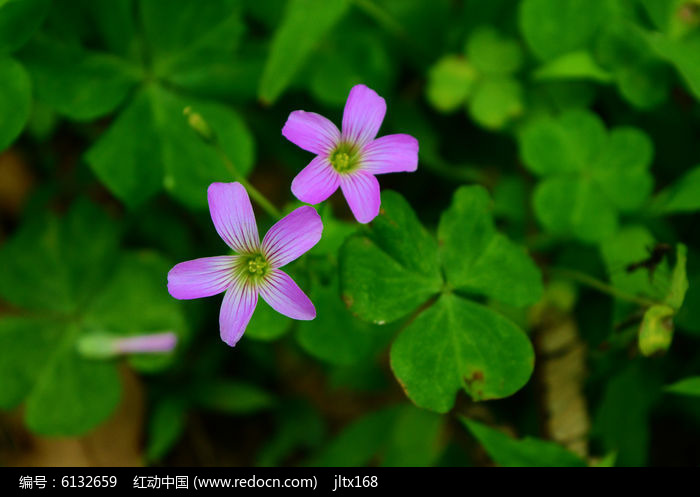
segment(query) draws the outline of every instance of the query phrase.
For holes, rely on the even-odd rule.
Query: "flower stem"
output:
[[[563,277],[577,282],[595,289],[599,291],[610,295],[618,299],[637,304],[644,307],[650,307],[658,303],[650,299],[629,294],[595,278],[585,273],[579,271],[566,268],[555,268],[550,269],[552,272]]]
[[[219,142],[216,132],[202,116],[188,105],[183,110],[183,114],[189,127],[195,132],[204,143],[212,147],[217,153],[224,164],[231,174],[233,178],[244,186],[248,193],[268,214],[274,218],[281,218],[281,213],[263,194],[250,184],[243,174],[240,173]]]
[[[281,213],[261,192],[251,185],[249,181],[238,171],[234,164],[220,145],[217,140],[213,140],[211,143],[221,159],[235,180],[239,182],[244,186],[251,197],[273,218],[281,218]]]

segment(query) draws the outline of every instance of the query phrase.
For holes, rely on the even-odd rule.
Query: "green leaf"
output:
[[[119,58],[106,54],[88,52],[76,46],[68,46],[56,40],[42,38],[31,43],[23,55],[36,87],[37,98],[55,109],[61,114],[76,120],[91,120],[109,113],[116,109],[125,99],[138,80],[140,70]]]
[[[633,211],[641,207],[651,192],[654,180],[648,170],[653,156],[652,143],[646,135],[636,128],[618,127],[607,133],[601,121],[596,115],[584,110],[573,110],[565,113],[557,119],[545,118],[536,120],[526,127],[519,138],[521,151],[526,166],[536,174],[547,177],[537,187],[533,199],[535,211],[539,220],[547,230],[557,235],[574,236],[586,242],[599,242],[615,233],[618,222],[618,211]]]
[[[667,294],[670,287],[670,272],[667,261],[663,259],[654,270],[652,275],[645,267],[629,271],[630,265],[648,259],[656,241],[650,232],[645,227],[632,225],[623,228],[614,236],[604,242],[599,246],[613,286],[629,294],[646,296],[653,299],[661,301]]]
[[[338,23],[348,9],[349,4],[348,0],[290,0],[288,4],[282,24],[275,33],[258,90],[259,96],[264,102],[272,103],[282,94],[318,42]]]
[[[444,442],[440,437],[444,424],[444,417],[424,410],[404,406],[400,411],[392,427],[390,438],[382,458],[382,466],[389,467],[424,467],[433,466],[444,449]]]
[[[443,413],[449,411],[454,403],[456,393],[463,388],[474,400],[485,400],[505,397],[514,393],[526,383],[532,373],[534,362],[534,354],[529,339],[516,325],[492,310],[453,295],[442,295],[436,303],[413,320],[396,339],[391,348],[391,367],[410,399],[419,406]]]
[[[383,43],[379,42],[377,32],[354,24],[352,29],[331,31],[326,41],[314,55],[314,62],[309,68],[309,89],[317,99],[328,105],[343,108],[351,88],[355,85],[363,83],[374,89],[380,94],[385,94],[390,90],[395,74],[395,66],[389,53]]]
[[[647,38],[652,46],[661,57],[673,64],[682,77],[685,81],[695,98],[700,100],[700,65],[697,61],[697,55],[700,51],[700,32],[696,31],[681,39],[671,39],[660,33],[650,33]]]
[[[657,379],[638,360],[626,365],[623,370],[611,376],[608,380],[598,409],[595,415],[592,436],[601,441],[605,452],[617,451],[617,466],[642,466],[647,463],[650,431],[649,426],[651,409],[658,395],[660,386]]]
[[[22,65],[11,58],[0,55],[0,79],[3,83],[3,88],[0,94],[0,114],[4,117],[0,121],[0,152],[8,147],[20,134],[28,120],[30,115],[32,101],[31,96],[32,92],[30,79]]]
[[[90,204],[77,202],[61,223],[53,214],[32,219],[22,225],[16,234],[0,248],[0,258],[9,263],[0,273],[0,295],[10,303],[23,308],[70,313],[83,306],[91,299],[113,267],[118,229],[102,210]]]
[[[204,142],[187,124],[183,111],[188,106],[201,115],[215,133],[218,141],[241,175],[248,174],[254,162],[254,146],[251,134],[242,119],[232,110],[218,103],[188,99],[156,87],[146,87],[133,101],[110,128],[87,153],[86,158],[100,179],[124,202],[133,207],[143,202],[164,187],[174,196],[187,205],[198,208],[206,207],[206,189],[211,182],[233,178],[214,148]]]
[[[12,317],[0,318],[0,373],[4,379],[3,387],[0,391],[0,407],[4,409],[10,409],[20,404],[36,382],[51,355],[56,342],[64,331],[64,327],[47,320]]]
[[[140,92],[136,97],[117,118],[111,126],[88,151],[85,157],[100,180],[119,198],[130,206],[135,206],[143,202],[161,189],[163,184],[164,167],[160,150],[162,145],[148,92]]]
[[[522,87],[516,79],[505,76],[495,76],[484,79],[476,85],[468,104],[468,109],[471,116],[477,123],[488,129],[499,129],[506,125],[509,121],[518,117],[523,113],[524,108]]]
[[[341,299],[337,278],[328,285],[315,285],[309,295],[317,310],[317,315],[314,320],[299,322],[297,338],[300,344],[307,352],[315,357],[333,364],[346,365],[354,364],[363,360],[369,360],[374,353],[387,342],[387,335],[393,331],[393,327],[381,327],[364,322],[351,315]]]
[[[536,174],[545,176],[557,173],[582,171],[587,168],[596,158],[606,141],[606,132],[602,121],[593,113],[581,110],[573,110],[565,113],[557,120],[545,118],[537,120],[525,128],[520,138],[521,154],[526,166]]]
[[[675,183],[658,194],[654,201],[654,206],[656,210],[664,214],[683,213],[700,210],[700,166],[696,166]]]
[[[174,396],[161,399],[155,403],[151,410],[148,421],[148,439],[145,450],[145,457],[148,462],[155,462],[159,461],[165,457],[181,436],[185,429],[187,414],[186,404],[180,399]]]
[[[430,68],[428,75],[428,83],[426,91],[427,98],[431,105],[441,112],[450,112],[460,107],[470,94],[477,78],[477,73],[471,64],[462,56],[446,55]]]
[[[0,3],[0,54],[5,53],[12,52],[20,47],[27,42],[41,24],[49,11],[50,0],[6,0]],[[0,80],[4,80],[4,77],[0,76]]]
[[[620,92],[624,98],[635,106],[644,109],[649,109],[662,103],[667,98],[670,84],[669,70],[666,64],[655,55],[645,37],[645,32],[635,23],[622,20],[608,24],[598,38],[596,45],[596,54],[599,61],[612,72]]]
[[[617,214],[610,202],[591,181],[572,179],[565,177],[552,177],[539,183],[535,191],[533,200],[535,212],[539,220],[546,229],[552,233],[563,236],[574,236],[586,242],[596,242],[607,238],[616,232],[618,224]]]
[[[120,395],[119,379],[114,365],[108,362],[84,361],[74,348],[75,338],[80,331],[76,325],[41,319],[15,318],[0,319],[0,371],[5,379],[0,394],[0,407],[6,409],[11,408],[26,400],[25,418],[29,428],[38,433],[46,435],[75,435],[84,433],[106,419],[118,403]]]
[[[492,202],[486,190],[480,186],[466,187],[459,188],[454,196],[452,204],[441,216],[438,232],[442,260],[448,283],[456,288],[478,294],[517,306],[524,306],[538,301],[542,293],[541,275],[538,269],[524,250],[496,231],[492,217]]]
[[[587,79],[602,83],[610,82],[612,78],[610,74],[598,65],[588,51],[578,51],[565,54],[544,64],[537,69],[534,74],[535,79],[540,80],[550,80]]]
[[[521,67],[523,59],[522,51],[516,41],[508,38],[502,37],[498,31],[491,27],[481,27],[473,32],[469,38],[466,47],[467,58],[480,74],[489,75],[508,75],[514,73]]]
[[[520,5],[519,20],[520,28],[527,43],[538,58],[545,60],[586,47],[602,20],[605,13],[605,4],[600,0],[524,0]]]
[[[27,425],[34,432],[46,435],[60,435],[67,436],[85,433],[107,419],[120,401],[121,391],[119,376],[114,363],[84,360],[78,355],[74,345],[74,334],[79,330],[73,326],[54,347],[51,355],[43,366],[40,373],[27,400],[25,417]]]
[[[443,446],[439,439],[443,419],[440,416],[408,406],[394,406],[371,413],[351,423],[343,429],[339,435],[328,444],[312,462],[313,466],[336,467],[353,467],[364,466],[378,460],[384,466],[406,466],[419,467],[433,465],[439,456]]]
[[[648,169],[653,159],[653,144],[646,134],[636,128],[626,127],[617,127],[612,130],[599,158],[590,165],[594,167],[592,175],[607,196],[620,210],[631,211],[641,207],[650,194],[653,188],[653,178]]]
[[[665,391],[672,393],[683,395],[694,396],[700,396],[700,376],[691,377],[685,378],[665,387]]]
[[[499,431],[482,424],[465,418],[460,418],[472,434],[483,446],[491,458],[501,466],[508,467],[585,467],[586,463],[581,458],[554,442],[528,437],[521,439],[514,439]]]
[[[147,0],[139,3],[140,12],[145,36],[154,59],[154,70],[160,76],[172,74],[175,68],[186,66],[188,62],[196,64],[198,58],[210,59],[213,52],[217,58],[231,53],[238,45],[242,30],[240,1],[232,0],[212,0],[200,5],[184,0]]]
[[[369,228],[367,235],[350,237],[341,248],[340,259],[340,274],[343,299],[351,311],[366,320],[381,324],[397,320],[414,310],[438,292],[442,286],[436,241],[425,230],[406,201],[395,192],[385,191],[382,195],[382,209]]]
[[[255,385],[238,381],[224,380],[218,380],[214,382],[201,383],[193,391],[193,399],[196,404],[206,409],[237,415],[248,414],[271,408],[275,402],[275,398],[266,391]]]

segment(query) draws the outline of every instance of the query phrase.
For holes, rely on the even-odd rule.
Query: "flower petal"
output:
[[[312,248],[320,240],[323,229],[323,225],[320,216],[312,206],[303,206],[296,209],[272,226],[265,236],[262,243],[262,249],[271,267],[276,268],[283,266],[294,260]]]
[[[353,143],[358,145],[362,145],[375,138],[380,128],[386,112],[386,101],[373,90],[362,84],[352,87],[345,105],[342,124],[342,136]]]
[[[339,175],[334,169],[326,157],[317,156],[293,179],[291,187],[292,192],[297,198],[303,202],[311,204],[317,204],[324,201],[337,190],[340,181]]]
[[[249,253],[258,249],[260,242],[255,218],[250,200],[244,187],[239,182],[233,183],[212,183],[208,189],[208,200],[212,220],[219,235],[227,244],[231,248],[237,252]]]
[[[340,139],[340,133],[336,126],[329,120],[323,116],[316,113],[299,110],[291,112],[282,130],[283,136],[301,148],[310,152],[318,154],[328,154],[330,151]]]
[[[175,299],[192,299],[216,295],[226,290],[231,284],[233,280],[233,273],[232,269],[235,261],[235,256],[219,256],[213,257],[201,258],[180,263],[174,266],[168,273],[168,291]]]
[[[366,145],[363,150],[363,170],[367,171],[373,174],[380,174],[398,172],[411,172],[416,171],[418,164],[418,153],[419,147],[418,140],[412,136],[405,134],[394,134],[384,136],[374,140]]]
[[[227,290],[223,300],[220,311],[220,335],[222,340],[230,346],[234,347],[243,334],[251,318],[257,304],[258,294],[256,288],[252,285],[243,284],[239,279]]]
[[[259,290],[261,296],[273,309],[282,314],[291,318],[299,320],[313,320],[316,316],[316,310],[310,300],[292,279],[289,275],[278,269],[268,275],[265,282],[260,285]]]
[[[350,208],[358,222],[363,223],[368,223],[374,219],[379,212],[381,202],[380,193],[380,187],[376,178],[370,173],[363,171],[358,171],[351,174],[341,176],[341,188]]]

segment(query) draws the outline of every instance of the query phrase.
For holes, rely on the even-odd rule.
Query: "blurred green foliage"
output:
[[[252,433],[234,460],[248,465],[463,465],[484,464],[545,466],[699,464],[700,408],[698,401],[700,363],[700,4],[697,0],[240,0],[73,0],[0,0],[0,150],[34,177],[29,195],[12,203],[13,171],[1,168],[0,239],[0,409],[22,406],[26,428],[44,436],[85,434],[107,420],[124,399],[118,372],[124,365],[139,373],[149,403],[143,458],[145,463],[217,464],[220,460],[182,459],[194,429],[221,453],[234,450],[225,442]],[[240,344],[231,350],[218,339],[218,298],[182,303],[168,296],[165,276],[173,263],[220,253],[222,247],[206,211],[206,187],[212,182],[246,177],[285,212],[296,206],[288,185],[309,158],[280,135],[287,114],[297,108],[326,115],[338,124],[349,88],[363,82],[387,99],[387,117],[380,134],[410,133],[420,140],[419,171],[382,177],[382,211],[370,225],[359,226],[335,197],[318,208],[325,226],[322,242],[288,269],[317,307],[315,321],[293,323],[261,302]],[[174,331],[179,341],[173,353],[97,360],[80,355],[79,340],[99,333],[126,336]],[[571,371],[556,377],[559,398],[551,392],[556,359],[547,340],[556,342]],[[564,421],[578,429],[574,440],[559,435],[553,409],[571,405]],[[187,120],[198,114],[220,149],[203,140]],[[569,350],[583,350],[585,368],[577,369]],[[276,221],[257,211],[262,230]],[[567,346],[558,330],[573,330]]]

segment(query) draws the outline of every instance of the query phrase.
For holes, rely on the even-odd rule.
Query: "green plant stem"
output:
[[[658,304],[655,301],[642,297],[635,296],[622,291],[585,273],[575,270],[564,268],[552,268],[551,271],[556,274],[565,278],[575,281],[622,300],[637,304],[644,307],[649,307]]]
[[[219,156],[235,180],[241,183],[245,188],[251,197],[272,217],[277,219],[281,217],[281,213],[261,192],[251,185],[249,181],[239,172],[224,150],[215,139],[211,144],[217,152]]]

